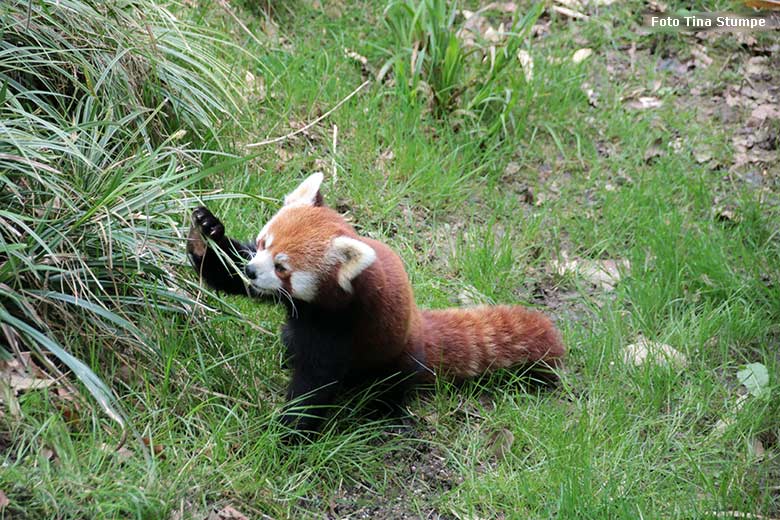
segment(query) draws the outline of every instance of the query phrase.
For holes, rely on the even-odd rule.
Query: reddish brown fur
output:
[[[317,271],[323,275],[318,290],[316,304],[328,308],[341,308],[354,298],[358,314],[351,347],[355,369],[370,370],[391,366],[416,370],[423,379],[431,380],[435,374],[457,379],[472,377],[491,369],[542,362],[555,367],[564,355],[565,349],[560,334],[549,318],[538,312],[517,306],[502,306],[420,311],[414,302],[413,291],[399,256],[384,244],[368,238],[359,237],[352,227],[335,211],[322,207],[294,207],[283,210],[269,224],[269,233],[275,236],[271,248],[275,253],[284,251],[290,258],[294,269]],[[337,235],[356,238],[372,247],[377,255],[376,261],[353,280],[353,294],[346,294],[337,283],[338,265],[330,265],[326,261],[329,244]]]
[[[518,306],[485,306],[472,308],[422,311],[424,329],[423,342],[426,358],[431,366],[453,378],[461,379],[478,375],[488,370],[522,364],[530,364],[542,361],[554,366],[563,357],[565,350],[561,337],[549,318],[540,313]]]
[[[327,249],[332,238],[343,235],[357,238],[355,231],[338,213],[328,207],[297,207],[287,208],[277,215],[268,230],[275,237],[269,249],[274,253],[284,252],[294,261],[296,270],[303,270],[316,271],[322,268]]]

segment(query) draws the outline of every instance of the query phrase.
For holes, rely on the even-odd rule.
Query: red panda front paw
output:
[[[308,417],[299,413],[287,411],[280,418],[280,422],[283,428],[283,432],[280,439],[283,444],[290,445],[294,445],[311,442],[317,435],[317,427],[321,419],[313,417]]]
[[[192,227],[196,229],[204,238],[209,238],[216,241],[219,241],[223,239],[225,235],[225,231],[224,226],[217,217],[212,214],[207,208],[202,206],[195,209],[192,214]]]

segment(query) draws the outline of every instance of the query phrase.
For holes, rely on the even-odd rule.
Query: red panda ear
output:
[[[322,172],[315,172],[306,179],[294,190],[285,196],[284,201],[284,206],[321,206],[323,201],[322,197],[319,191],[321,185],[323,181],[324,177]]]
[[[351,293],[353,290],[351,282],[366,269],[372,265],[376,259],[376,253],[374,249],[365,243],[353,238],[345,236],[340,236],[333,239],[328,255],[329,256],[340,263],[338,274],[338,283],[346,292]]]

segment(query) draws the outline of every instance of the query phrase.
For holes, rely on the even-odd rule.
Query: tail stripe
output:
[[[514,324],[509,322],[509,318],[505,312],[500,312],[504,309],[497,309],[494,315],[502,335],[501,342],[501,355],[498,360],[501,366],[504,367],[511,365],[515,356],[512,346],[515,339],[513,336],[512,332],[515,327]]]
[[[423,343],[425,348],[426,358],[437,373],[447,373],[457,378],[472,377],[487,370],[543,361],[555,366],[566,351],[559,333],[551,321],[541,313],[516,306],[497,306],[466,309],[451,309],[436,311],[423,311],[423,318],[425,326]]]
[[[473,314],[470,316],[471,328],[474,338],[475,347],[474,352],[478,359],[477,368],[479,372],[477,373],[484,371],[492,358],[489,355],[487,348],[487,340],[484,329],[486,324],[483,320],[475,319],[477,317]]]
[[[464,314],[461,318],[459,325],[459,332],[464,335],[466,342],[466,350],[468,354],[469,360],[468,368],[471,375],[478,375],[481,371],[481,354],[479,346],[480,342],[477,336],[473,321],[470,315]]]

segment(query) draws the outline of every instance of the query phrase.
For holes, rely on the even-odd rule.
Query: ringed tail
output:
[[[492,369],[504,368],[517,365],[533,365],[538,363],[552,367],[557,366],[564,355],[565,349],[560,333],[549,318],[542,313],[519,306],[502,305],[422,311],[423,325],[423,347],[427,365],[437,373],[459,380],[474,377]]]

